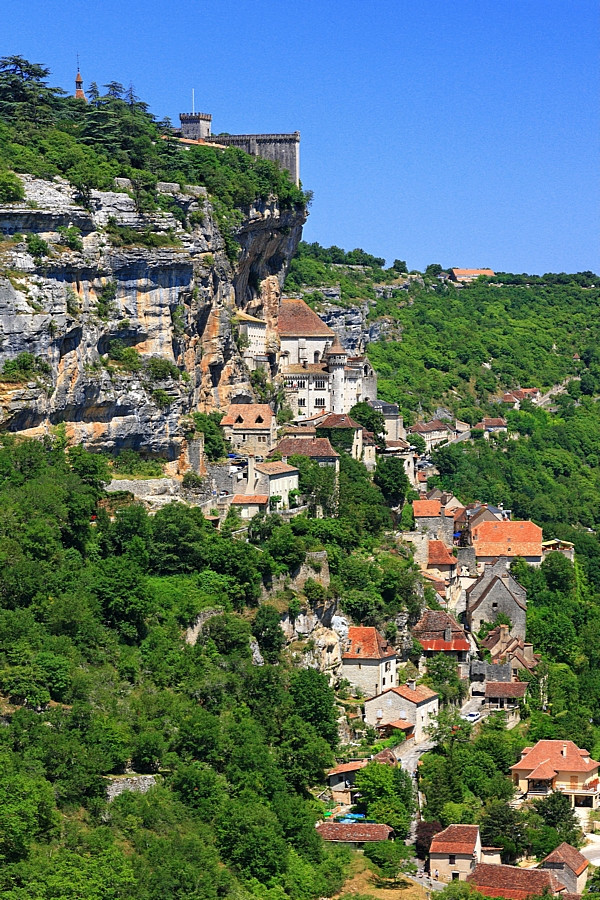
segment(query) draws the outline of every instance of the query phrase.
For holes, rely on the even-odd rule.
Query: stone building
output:
[[[471,646],[462,627],[458,623],[450,614],[442,610],[426,609],[421,618],[412,629],[412,636],[422,645],[424,657],[428,658],[439,653],[450,656],[458,662],[469,662]]]
[[[248,368],[252,371],[258,368],[267,368],[269,364],[269,358],[267,354],[267,348],[266,335],[267,325],[265,321],[240,311],[236,314],[234,318],[245,345],[242,352],[243,358]]]
[[[591,759],[588,750],[580,749],[574,742],[567,740],[540,740],[532,747],[524,747],[520,760],[514,765],[510,767],[514,783],[523,797],[529,799],[546,796],[553,792],[557,791],[566,795],[575,811],[583,818],[586,811],[599,808],[600,802],[599,763]]]
[[[326,438],[319,438],[299,437],[296,436],[292,437],[285,437],[277,443],[276,451],[281,454],[284,459],[294,455],[305,456],[312,459],[321,466],[330,466],[335,469],[336,473],[339,473],[339,455],[331,445],[330,441]]]
[[[471,527],[470,531],[472,544],[475,549],[478,562],[488,563],[502,556],[512,559],[518,556],[524,558],[530,565],[539,566],[542,560],[542,529],[530,521],[483,521]]]
[[[427,738],[427,728],[432,724],[439,711],[439,697],[434,691],[422,685],[417,685],[414,681],[410,681],[406,684],[386,689],[364,701],[365,722],[377,728],[398,722],[407,723],[413,726],[412,732],[406,732],[406,739],[414,738],[416,743],[420,743]]]
[[[427,533],[431,539],[439,540],[449,549],[453,547],[454,541],[454,515],[452,509],[446,509],[438,499],[430,500],[413,500],[412,505],[416,531]]]
[[[300,142],[300,133],[248,134],[237,135],[227,134],[212,135],[211,131],[212,123],[212,114],[200,113],[180,113],[181,134],[184,140],[202,143],[214,143],[220,146],[234,146],[251,155],[277,162],[282,168],[288,170],[294,183],[298,186],[300,177],[299,166]]]
[[[223,429],[225,439],[229,441],[233,450],[248,454],[267,455],[274,447],[277,440],[277,425],[275,415],[268,404],[241,403],[230,405],[220,424]]]
[[[433,836],[429,853],[431,874],[438,872],[436,879],[448,883],[454,880],[460,880],[465,881],[467,877],[481,860],[481,841],[478,825],[453,824]]]
[[[526,628],[527,592],[509,572],[509,561],[505,556],[485,565],[482,575],[466,590],[466,621],[474,635],[479,632],[483,623],[495,624],[500,614],[507,617],[510,622],[510,636],[524,641]]]
[[[400,414],[398,405],[377,399],[371,399],[367,401],[370,407],[383,415],[385,424],[385,435],[387,440],[392,441],[406,440],[406,431],[404,427],[403,418]]]
[[[589,862],[576,848],[564,841],[541,862],[540,868],[553,871],[569,893],[582,895],[586,886]]]
[[[474,870],[466,879],[477,891],[489,897],[502,898],[509,900],[524,900],[532,896],[560,896],[564,890],[564,886],[554,872],[543,869],[532,868],[528,869],[515,866],[491,864],[487,863],[478,863]]]
[[[270,461],[261,463],[255,462],[254,457],[250,456],[248,460],[246,489],[245,493],[249,495],[268,495],[270,508],[274,511],[290,508],[290,494],[298,491],[299,483],[299,473],[298,469],[281,461]]]
[[[396,684],[396,651],[374,627],[352,626],[348,629],[347,645],[342,657],[342,675],[354,686],[360,688],[365,695],[370,696]]]

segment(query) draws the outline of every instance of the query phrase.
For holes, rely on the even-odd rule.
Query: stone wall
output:
[[[122,793],[129,792],[146,793],[158,783],[159,776],[151,775],[127,775],[106,778],[108,782],[106,792],[107,800],[111,802]]]
[[[250,154],[279,163],[283,169],[287,169],[295,183],[299,185],[299,169],[300,161],[299,157],[300,133],[296,132],[289,134],[273,134],[213,135],[207,139],[217,143],[237,147]]]

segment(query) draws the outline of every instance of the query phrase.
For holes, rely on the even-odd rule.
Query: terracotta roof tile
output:
[[[337,458],[339,455],[332,446],[330,442],[327,438],[306,438],[294,437],[292,438],[283,438],[278,444],[276,449],[284,456],[288,457],[292,455],[297,455],[315,458]]]
[[[527,869],[504,865],[479,863],[471,874],[467,877],[467,881],[474,885],[478,891],[488,896],[504,898],[508,900],[523,900],[532,895],[540,895],[546,892],[554,894],[558,891],[564,890],[564,886],[552,871],[543,869]]]
[[[368,760],[358,760],[338,765],[327,772],[327,777],[334,775],[357,771],[362,768],[363,768],[368,764]]]
[[[274,416],[273,412],[268,404],[231,404],[228,409],[226,414],[221,421],[221,426],[231,426],[244,429],[253,428],[265,429],[270,428]]]
[[[522,759],[511,767],[512,771],[526,773],[535,769],[541,762],[548,761],[557,771],[576,772],[594,774],[600,764],[590,759],[589,754],[583,756],[579,748],[571,740],[540,740],[532,749],[522,751]]]
[[[329,377],[328,369],[326,363],[307,363],[306,365],[300,364],[291,364],[282,367],[282,374],[286,375],[295,374],[293,375],[314,374],[323,375]]]
[[[387,693],[393,692],[404,699],[416,705],[421,703],[438,697],[438,693],[423,685],[416,685],[414,690],[405,685],[399,685],[399,686],[387,689],[379,694],[367,699],[367,701],[377,699]]]
[[[453,566],[457,566],[457,560],[448,550],[445,546],[442,541],[434,540],[430,540],[428,544],[428,565],[433,566],[448,565]]]
[[[413,500],[412,503],[413,513],[415,518],[424,517],[439,517],[441,510],[441,502],[438,500]]]
[[[539,557],[542,553],[542,529],[530,521],[483,521],[472,528],[472,542],[477,556],[497,557],[502,556],[513,557],[517,556],[532,557]]]
[[[494,271],[488,268],[483,269],[455,268],[451,268],[450,270],[455,277],[476,277],[483,275],[490,277],[494,276]]]
[[[442,610],[434,610],[426,609],[421,618],[412,629],[412,633],[415,638],[420,641],[426,640],[430,641],[437,640],[443,640],[447,629],[451,630],[451,639],[455,641],[466,641],[464,629],[459,624],[453,616]],[[467,641],[467,645],[466,649],[470,649]]]
[[[434,419],[426,423],[418,423],[408,428],[408,432],[412,434],[413,433],[419,434],[424,433],[429,433],[441,431],[449,432],[453,430],[448,424],[438,419]]]
[[[334,333],[302,299],[282,298],[279,309],[278,332],[281,337],[326,337],[333,340]]]
[[[347,428],[357,430],[363,427],[355,421],[347,414],[338,414],[330,413],[316,428]]]
[[[258,463],[255,464],[255,470],[262,474],[270,476],[273,475],[289,474],[298,473],[298,469],[280,461],[268,461],[270,462]]]
[[[430,850],[430,854],[444,853],[442,854],[472,855],[475,851],[480,828],[476,825],[451,825],[435,835],[431,843]]]
[[[244,495],[238,494],[233,497],[231,503],[234,505],[266,505],[269,501],[269,497],[266,495]]]
[[[524,697],[527,691],[528,686],[526,682],[487,682],[485,692],[486,698],[516,698],[520,699]]]
[[[349,645],[347,650],[343,653],[342,658],[347,660],[356,659],[385,659],[396,656],[396,651],[374,627],[356,626],[351,626],[348,630],[348,637]]]
[[[324,822],[316,826],[317,831],[323,839],[327,841],[344,842],[374,842],[388,840],[393,831],[391,827],[385,824],[353,823],[346,824],[331,822]]]

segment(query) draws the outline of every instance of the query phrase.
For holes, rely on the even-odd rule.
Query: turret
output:
[[[336,334],[332,345],[326,349],[324,354],[328,367],[329,371],[332,375],[332,398],[331,402],[332,412],[340,414],[345,412],[345,368],[348,355],[341,343],[339,336]]]
[[[83,80],[81,75],[78,70],[76,77],[75,82],[76,89],[74,94],[75,98],[80,99],[87,103],[87,99],[83,90]]]

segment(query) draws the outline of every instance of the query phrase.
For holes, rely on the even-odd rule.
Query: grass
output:
[[[345,900],[359,894],[361,898],[371,897],[375,900],[427,900],[427,890],[406,878],[401,878],[396,887],[378,887],[380,878],[373,870],[370,863],[362,853],[353,852],[348,877],[340,893],[336,895],[336,900],[342,896]]]

